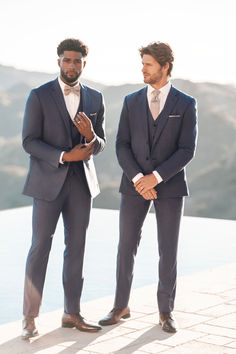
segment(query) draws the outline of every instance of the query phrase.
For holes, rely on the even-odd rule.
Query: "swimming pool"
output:
[[[22,302],[25,262],[31,239],[31,206],[15,209],[0,211],[0,324],[21,319],[22,315]],[[235,262],[236,254],[236,221],[190,217],[185,216],[182,221],[180,237],[178,260],[178,275],[180,276],[229,263]],[[82,302],[113,294],[115,289],[115,272],[118,235],[119,212],[116,210],[92,209],[90,223],[87,238],[84,267],[84,274],[85,278],[82,298]],[[62,266],[64,245],[62,220],[60,218],[54,238],[48,268],[45,285],[41,312],[51,311],[63,307]],[[149,214],[146,219],[143,230],[143,234],[136,261],[133,288],[140,287],[157,282],[157,265],[158,257],[157,250],[155,214]]]

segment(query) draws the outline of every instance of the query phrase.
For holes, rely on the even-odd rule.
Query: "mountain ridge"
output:
[[[196,157],[187,168],[187,172],[191,196],[186,199],[185,215],[189,215],[221,218],[236,219],[236,102],[236,90],[235,86],[212,83],[195,83],[188,80],[176,79],[171,82],[178,89],[196,98],[198,102],[199,120],[199,136]],[[3,209],[31,204],[31,199],[21,195],[28,164],[28,157],[21,147],[21,134],[23,115],[26,100],[30,91],[34,87],[56,78],[56,74],[51,74],[35,72],[30,72],[0,65],[0,177],[0,190],[1,196],[0,209]],[[124,97],[128,94],[144,87],[144,83],[115,85],[109,86],[83,79],[83,83],[102,91],[105,99],[106,107],[106,126],[108,142],[106,148],[103,153],[95,157],[95,161],[102,192],[94,201],[94,206],[103,208],[118,209],[120,197],[118,191],[121,174],[121,170],[118,164],[115,153],[115,139],[121,110]]]

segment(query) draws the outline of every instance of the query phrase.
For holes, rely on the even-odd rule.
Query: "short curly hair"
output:
[[[169,44],[157,41],[158,42],[153,42],[149,44],[145,47],[141,47],[139,50],[141,57],[145,54],[151,55],[162,67],[168,62],[169,64],[169,68],[167,73],[170,77],[173,66],[174,58],[174,54]]]
[[[80,52],[84,58],[85,57],[86,57],[88,53],[88,48],[81,40],[72,38],[69,38],[64,40],[58,45],[57,49],[57,53],[59,57],[62,55],[63,55],[64,51],[71,51]]]

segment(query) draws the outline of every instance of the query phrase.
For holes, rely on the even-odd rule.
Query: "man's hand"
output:
[[[91,155],[92,155],[94,146],[93,145],[95,144],[91,143],[89,144],[79,144],[75,146],[72,150],[63,154],[62,159],[64,161],[71,162],[75,161],[88,160]]]
[[[144,199],[149,200],[157,199],[157,193],[155,189],[153,188],[151,189],[145,193],[141,194],[141,195]]]
[[[86,141],[88,143],[92,141],[95,135],[92,124],[90,120],[84,112],[79,112],[76,116],[73,122],[77,128],[80,134],[85,137]]]
[[[158,183],[158,182],[154,174],[152,174],[154,173],[150,174],[140,178],[134,185],[135,188],[138,193],[142,195],[144,194],[151,189],[155,187]]]

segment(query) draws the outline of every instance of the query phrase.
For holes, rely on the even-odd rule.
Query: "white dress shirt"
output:
[[[60,78],[61,77],[58,77],[58,81],[62,91],[66,106],[68,112],[72,121],[74,119],[78,109],[80,102],[80,95],[77,95],[73,93],[70,93],[67,95],[64,94],[64,87],[67,86]],[[60,164],[62,164],[64,163],[62,159],[62,157],[65,151],[63,151],[60,156],[60,161],[59,159]],[[79,81],[74,87],[75,87],[80,85]]]
[[[171,88],[171,85],[170,80],[166,85],[159,89],[160,93],[158,97],[159,97],[160,101],[160,114],[163,109],[168,95]],[[150,103],[153,98],[152,93],[155,89],[150,85],[148,85],[147,90],[147,94],[148,104],[150,108]]]
[[[79,95],[72,93],[72,92],[67,95],[64,94],[64,87],[67,86],[60,78],[61,77],[58,77],[58,81],[62,91],[67,109],[70,116],[72,120],[74,119],[78,109],[80,102],[80,95]],[[76,87],[80,85],[79,81],[78,83],[72,87]]]
[[[171,88],[171,85],[170,80],[166,85],[159,89],[160,93],[159,95],[160,103],[160,114],[163,109],[168,95]],[[147,98],[149,107],[150,109],[150,103],[152,99],[153,98],[152,93],[155,89],[150,85],[148,85],[147,90]],[[132,180],[134,184],[135,183],[141,178],[144,176],[143,173],[139,172]],[[158,172],[154,170],[153,173],[159,183],[161,183],[163,180],[159,173]]]

